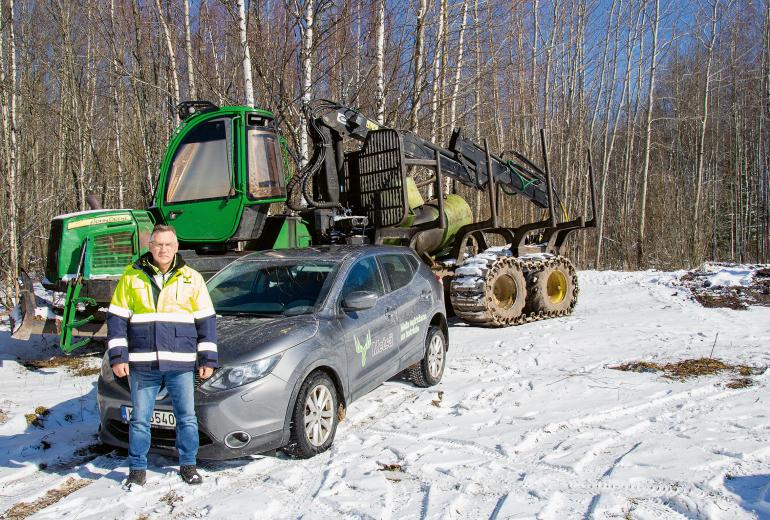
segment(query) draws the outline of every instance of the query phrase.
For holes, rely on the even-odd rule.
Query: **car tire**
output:
[[[445,335],[439,327],[434,326],[430,326],[426,337],[424,358],[420,361],[408,369],[408,377],[416,386],[425,388],[438,384],[442,378],[445,366],[447,348]]]
[[[317,371],[310,374],[303,383],[298,393],[292,414],[291,436],[289,445],[284,449],[290,454],[299,458],[308,458],[327,450],[333,442],[339,420],[337,415],[338,401],[336,388],[330,377],[322,371]]]

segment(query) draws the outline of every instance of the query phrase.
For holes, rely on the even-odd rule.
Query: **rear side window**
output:
[[[391,291],[394,291],[409,284],[413,277],[414,273],[414,267],[406,255],[396,254],[388,254],[378,257],[381,263],[386,277],[389,283]]]

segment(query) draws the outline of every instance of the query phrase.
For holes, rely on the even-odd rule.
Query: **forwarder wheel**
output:
[[[504,326],[510,324],[521,315],[525,305],[527,292],[525,278],[518,263],[512,258],[500,258],[488,275],[486,286],[486,293],[487,307],[497,326]]]
[[[290,444],[285,448],[288,453],[300,458],[308,458],[327,450],[332,444],[338,423],[337,409],[338,405],[337,393],[334,384],[328,375],[321,371],[317,371],[310,374],[301,386],[292,415],[291,437]]]
[[[425,347],[425,351],[423,359],[408,369],[408,376],[416,386],[424,388],[438,384],[442,378],[445,366],[447,349],[445,336],[440,328],[431,325],[428,330]]]
[[[575,270],[569,261],[562,257],[558,257],[542,270],[532,273],[528,278],[528,288],[529,298],[527,304],[527,311],[534,312],[557,313],[561,314],[566,313],[572,308],[575,297]]]

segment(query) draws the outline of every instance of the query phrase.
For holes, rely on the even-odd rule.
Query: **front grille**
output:
[[[112,271],[123,268],[133,260],[133,233],[130,231],[116,233],[96,236],[93,243],[92,260],[91,264],[93,270]]]
[[[176,442],[176,433],[175,429],[171,429],[150,427],[151,439],[151,447],[157,448],[170,449],[175,448]],[[128,443],[129,435],[129,424],[116,420],[110,420],[107,424],[107,428],[110,433],[121,442]],[[213,443],[212,439],[206,434],[199,429],[199,446],[205,446]]]

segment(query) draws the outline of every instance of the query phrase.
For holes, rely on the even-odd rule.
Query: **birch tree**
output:
[[[163,32],[170,64],[169,65],[172,87],[172,95],[171,106],[174,107],[180,102],[180,92],[176,58],[175,47],[171,37],[170,31],[161,5],[160,0],[155,0],[156,8],[159,21]],[[173,109],[173,124],[175,128],[179,122],[179,117],[177,111]]]
[[[247,39],[247,23],[244,3],[245,0],[237,0],[238,18],[240,50],[242,54],[242,71],[244,83],[244,98],[246,106],[255,106],[255,102],[252,75],[251,57]]]
[[[188,98],[195,101],[197,98],[197,91],[195,81],[195,77],[193,65],[193,56],[190,26],[190,17],[189,0],[183,0],[185,39],[185,46],[187,61],[188,93]]]
[[[704,74],[704,84],[702,96],[702,117],[699,123],[700,129],[695,187],[696,191],[694,199],[692,244],[691,255],[694,263],[699,263],[701,258],[700,243],[700,206],[702,193],[705,150],[705,143],[709,111],[709,102],[711,73],[716,35],[717,14],[719,6],[719,0],[714,0],[711,11],[710,26],[710,36],[707,48],[706,68]]]
[[[427,13],[428,5],[427,0],[418,0],[418,10],[416,16],[416,30],[413,60],[413,85],[412,104],[409,122],[409,129],[414,132],[418,132],[419,128],[419,113],[421,109],[421,101],[423,89],[423,61],[425,30],[425,18]]]
[[[654,14],[652,20],[652,38],[650,64],[647,93],[647,104],[644,136],[645,140],[643,164],[641,175],[641,187],[637,249],[637,265],[643,269],[646,265],[645,249],[646,213],[647,197],[652,135],[652,114],[654,103],[655,76],[658,53],[658,32],[660,17],[659,0],[654,0]]]
[[[378,0],[377,7],[377,12],[376,55],[377,79],[376,104],[377,120],[379,124],[384,125],[385,121],[385,69],[384,65],[385,55],[385,0]]]

